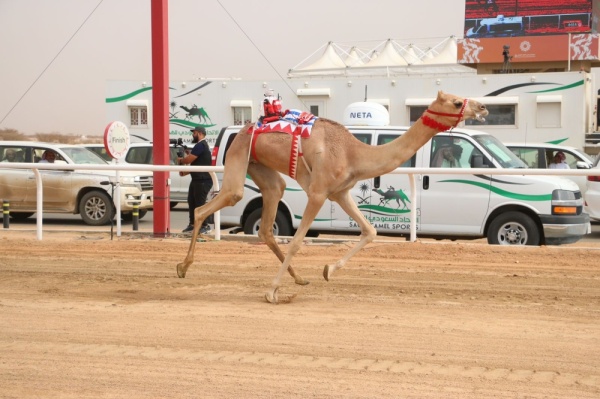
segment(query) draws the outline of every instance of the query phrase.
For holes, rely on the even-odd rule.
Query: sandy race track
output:
[[[378,241],[369,245],[327,283],[322,277],[323,266],[340,258],[350,243],[314,241],[303,247],[294,262],[296,269],[312,283],[301,288],[287,275],[281,294],[294,297],[287,303],[272,306],[263,299],[279,264],[264,244],[225,240],[199,243],[195,262],[184,280],[176,277],[175,266],[185,255],[189,240],[177,237],[162,239],[130,235],[111,240],[107,234],[48,233],[38,242],[33,232],[0,232],[0,398],[517,398],[600,398],[600,248],[575,246],[506,249],[475,243]]]

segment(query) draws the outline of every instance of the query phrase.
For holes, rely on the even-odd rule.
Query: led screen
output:
[[[592,0],[467,0],[465,10],[465,38],[506,37],[511,37],[531,35],[550,35],[588,32],[592,32]]]

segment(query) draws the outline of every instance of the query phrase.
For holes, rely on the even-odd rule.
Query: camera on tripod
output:
[[[187,146],[183,144],[183,142],[182,138],[177,138],[179,139],[170,139],[170,144],[175,146],[175,148],[180,147],[180,148],[177,152],[177,157],[181,158],[185,157],[185,150],[187,150]]]

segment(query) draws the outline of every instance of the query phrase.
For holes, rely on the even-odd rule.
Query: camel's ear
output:
[[[444,92],[441,90],[438,91],[437,99],[438,101],[442,101],[445,96]]]

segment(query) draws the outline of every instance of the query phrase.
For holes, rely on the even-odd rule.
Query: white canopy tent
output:
[[[423,60],[423,63],[428,64],[457,64],[457,56],[458,52],[457,47],[457,42],[455,38],[451,37],[444,42],[437,46],[438,48],[441,46],[441,50],[434,55],[434,51],[436,51],[436,48],[432,48],[429,52],[432,56]]]
[[[398,52],[394,46],[394,42],[390,39],[388,39],[383,49],[379,54],[377,58],[371,60],[364,65],[364,67],[369,67],[394,66],[405,66],[409,64]]]
[[[320,56],[311,62],[316,52],[288,72],[288,77],[313,76],[379,76],[383,75],[388,76],[407,74],[421,74],[446,72],[472,72],[472,68],[457,63],[457,39],[452,36],[428,45],[414,42],[403,45],[391,39],[378,43],[374,48],[364,49],[356,45],[348,46],[337,43],[329,42]]]

